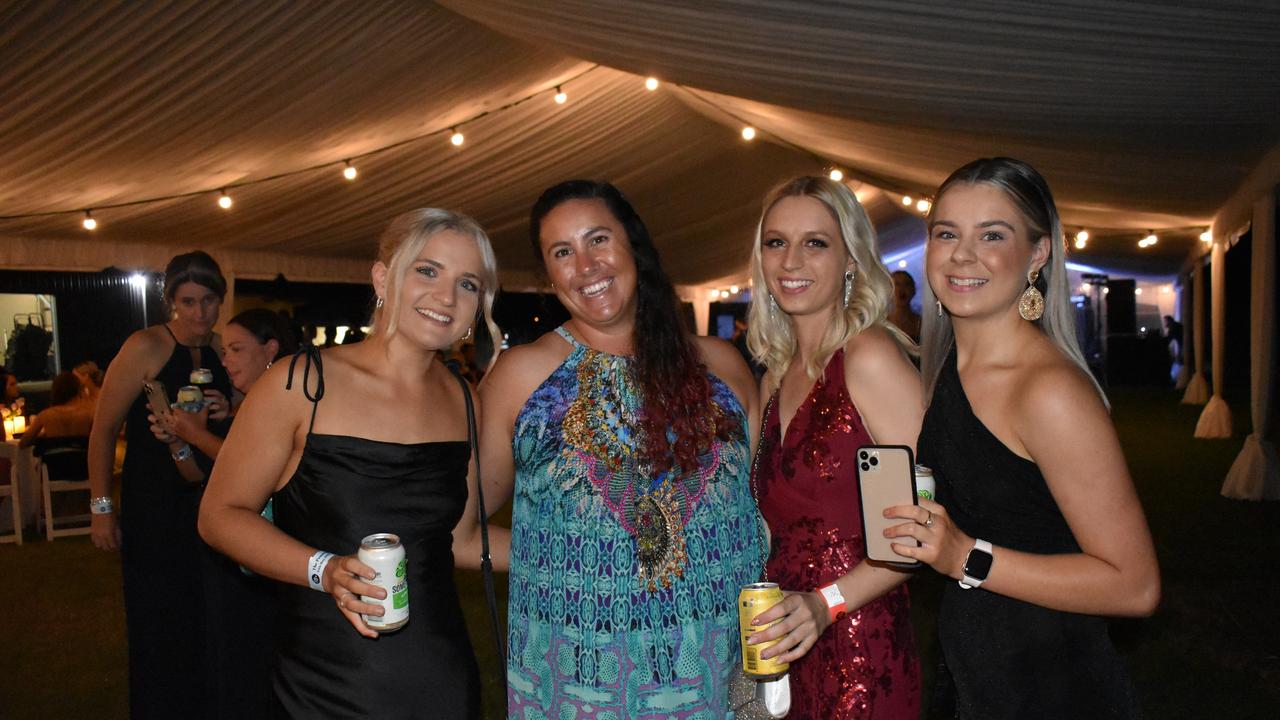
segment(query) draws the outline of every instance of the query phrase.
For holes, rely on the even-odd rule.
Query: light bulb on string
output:
[[[720,290],[716,289],[709,290],[709,297],[713,300],[720,298]]]
[[[225,190],[221,190],[217,203],[222,209],[230,209],[233,204],[232,198],[227,194]]]
[[[86,210],[82,224],[85,229],[91,231],[95,230],[98,224],[96,220],[92,216],[90,210]]]
[[[931,207],[931,202],[927,199],[923,198],[917,201],[916,206],[917,210],[922,213],[927,213]]]
[[[741,135],[743,139],[749,141],[753,140],[756,136],[756,131],[754,127],[750,126],[746,126],[741,130]]]
[[[903,195],[902,200],[902,204],[905,206],[911,206],[914,201],[912,197]]]
[[[342,173],[344,178],[349,181],[355,180],[358,174],[357,170],[349,161],[345,161],[345,166]]]
[[[834,181],[839,182],[843,180],[843,173],[839,168],[834,168],[830,170],[829,175],[830,179]]]
[[[731,285],[729,289],[729,292],[736,295],[740,290],[739,286],[735,285]]]
[[[1211,243],[1213,239],[1211,230],[1207,229],[1201,233],[1199,237],[1200,241],[1206,243]]]
[[[565,104],[567,101],[568,95],[561,89],[560,85],[556,87],[556,93],[554,96],[554,102],[557,104]]]
[[[455,146],[459,146],[463,145],[465,138],[463,134],[455,128],[450,128],[451,132],[450,142]]]
[[[647,90],[651,91],[655,91],[659,85],[659,81],[654,77],[648,77],[645,81],[644,85]]]
[[[1077,242],[1084,243],[1088,241],[1090,237],[1090,235],[1087,230],[1083,229],[1077,232],[1075,238]]]

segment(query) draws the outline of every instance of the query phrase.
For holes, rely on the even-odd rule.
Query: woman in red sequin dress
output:
[[[907,355],[913,343],[885,320],[892,296],[892,279],[876,253],[874,230],[853,193],[843,184],[820,177],[801,177],[777,187],[767,199],[753,254],[754,296],[751,304],[748,342],[753,353],[767,368],[761,396],[769,399],[753,481],[761,511],[773,533],[766,577],[788,591],[783,603],[760,616],[758,625],[780,617],[783,621],[753,637],[757,643],[780,637],[778,645],[764,652],[790,662],[791,719],[914,718],[920,713],[920,673],[903,571],[865,561],[853,454],[859,446],[873,442],[914,446],[923,413],[921,382]]]

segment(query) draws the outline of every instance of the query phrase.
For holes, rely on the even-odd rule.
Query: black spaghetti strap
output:
[[[174,341],[178,345],[182,345],[181,344],[166,323],[162,323],[162,326]]]
[[[291,391],[296,364],[300,356],[305,356],[306,360],[303,373],[302,388],[305,397],[313,403],[308,433],[312,433],[318,403],[324,396],[324,382],[321,355],[319,349],[311,345],[305,345],[296,352],[291,360],[285,389]],[[313,363],[316,369],[316,388],[313,395],[310,389],[310,374]]]
[[[469,443],[476,468],[477,517],[480,529],[482,546],[481,565],[494,642],[498,657],[505,663],[506,657],[505,638],[498,616],[487,523],[488,515],[485,507],[478,438],[473,401],[469,384],[461,372],[459,365],[456,361],[447,361],[446,365],[460,385],[463,393],[467,417]],[[506,687],[506,670],[502,674],[504,691]]]

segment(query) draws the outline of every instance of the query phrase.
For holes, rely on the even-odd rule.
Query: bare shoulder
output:
[[[1087,372],[1052,347],[1049,352],[1036,352],[1019,371],[1011,388],[1012,407],[1017,427],[1033,427],[1070,432],[1089,423],[1109,422],[1109,416],[1095,385]]]
[[[241,414],[267,413],[276,418],[299,416],[303,413],[309,413],[312,400],[307,396],[316,397],[319,379],[314,367],[308,372],[305,357],[300,357],[296,363],[282,360],[273,364],[253,384],[246,396]]]
[[[879,325],[872,325],[853,336],[845,345],[845,367],[847,375],[860,378],[877,377],[888,371],[901,371],[913,367],[899,344],[889,332]]]
[[[124,342],[108,369],[115,369],[117,375],[124,369],[129,370],[126,374],[137,373],[148,378],[153,377],[163,366],[172,351],[174,343],[161,324],[133,332]]]
[[[535,389],[547,379],[572,351],[571,345],[556,333],[550,331],[534,342],[517,346],[502,352],[494,365],[486,374],[479,387],[479,394],[491,408],[497,403],[516,407],[522,406]]]
[[[698,349],[700,357],[710,372],[729,384],[741,395],[755,390],[756,384],[755,379],[739,351],[729,342],[719,337],[693,336]]]

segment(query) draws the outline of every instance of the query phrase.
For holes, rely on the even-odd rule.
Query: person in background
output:
[[[913,277],[903,269],[892,272],[893,292],[893,303],[888,315],[888,321],[902,331],[915,343],[919,343],[921,330],[921,316],[912,308],[911,304],[916,295],[917,287]]]
[[[678,300],[643,221],[619,190],[606,183],[577,179],[547,189],[531,208],[530,242],[570,320],[555,331],[505,352],[480,388],[485,410],[481,442],[489,508],[499,507],[513,493],[507,678],[509,717],[725,718],[730,682],[740,664],[736,602],[740,586],[757,580],[763,559],[762,526],[748,487],[751,430],[758,415],[753,378],[737,352],[725,340],[692,336],[681,317]]]
[[[100,393],[103,380],[103,373],[95,362],[91,360],[85,360],[75,365],[71,370],[80,381],[83,397],[90,407],[96,409],[98,397]]]
[[[20,399],[21,395],[16,375],[11,372],[4,366],[0,365],[0,405],[12,406]]]
[[[210,544],[256,573],[281,581],[274,680],[274,716],[296,718],[409,718],[461,720],[479,717],[479,675],[453,579],[455,566],[473,569],[480,567],[481,545],[465,396],[452,372],[435,358],[482,321],[498,336],[490,315],[497,286],[496,262],[486,233],[471,218],[446,210],[421,208],[396,217],[382,237],[371,275],[377,299],[368,340],[321,351],[310,347],[288,365],[278,364],[258,380],[238,413],[213,472],[200,515],[200,531]],[[410,621],[395,632],[378,632],[364,618],[383,616],[383,606],[365,602],[363,597],[386,598],[385,590],[369,583],[375,572],[356,557],[363,538],[376,533],[395,533],[405,551]],[[506,569],[507,535],[494,528],[495,568]],[[273,503],[274,525],[259,514],[269,497]]]
[[[205,717],[233,719],[268,716],[271,708],[271,669],[274,656],[272,643],[264,641],[274,635],[275,584],[266,579],[244,573],[226,557],[211,550],[203,554],[207,639],[207,676],[211,684]],[[223,329],[223,362],[232,385],[239,393],[246,394],[275,361],[294,355],[298,345],[288,324],[275,312],[259,308],[238,313]],[[187,443],[214,461],[219,455],[227,428],[225,423],[208,424],[208,408],[195,413],[176,408],[169,414],[149,416],[154,436],[163,443]],[[188,468],[200,473],[192,481],[204,480],[204,471],[193,463],[176,463],[181,471]],[[232,423],[240,405],[234,402],[231,412]]]
[[[768,399],[753,480],[759,506],[774,540],[765,576],[789,592],[781,603],[757,617],[757,625],[781,621],[751,638],[751,642],[779,641],[761,654],[790,662],[791,712],[793,720],[914,719],[919,713],[921,693],[920,669],[905,583],[909,573],[865,559],[860,493],[853,459],[860,446],[874,443],[914,447],[924,409],[920,378],[909,358],[914,343],[885,319],[894,288],[888,271],[879,260],[873,226],[849,187],[824,177],[799,177],[779,185],[767,196],[751,255],[755,293],[749,312],[749,345],[767,368],[760,397]]]
[[[93,421],[88,454],[92,514],[91,539],[101,550],[122,550],[122,570],[128,640],[130,717],[136,720],[153,718],[202,717],[209,703],[203,555],[207,552],[196,532],[196,518],[203,486],[187,476],[197,464],[202,475],[213,461],[184,445],[175,450],[156,439],[150,430],[148,401],[143,385],[159,380],[172,400],[178,388],[188,384],[193,369],[207,368],[214,379],[207,393],[212,418],[225,417],[231,385],[221,361],[221,340],[214,331],[227,285],[215,260],[201,250],[175,256],[166,267],[163,295],[169,317],[165,323],[137,331],[126,340],[107,370]],[[118,521],[112,491],[116,439],[124,422],[127,446],[121,478],[121,507]]]
[[[52,382],[50,393],[50,406],[37,415],[33,416],[20,442],[23,447],[34,445],[39,439],[45,439],[89,436],[93,420],[93,409],[81,400],[82,394],[80,382],[74,372],[63,372],[56,376]]]
[[[1027,163],[1008,158],[979,159],[955,171],[940,187],[928,218],[926,315],[921,363],[929,402],[919,439],[919,461],[934,470],[938,500],[887,509],[885,516],[912,521],[887,529],[896,552],[927,563],[947,578],[938,621],[938,637],[955,690],[957,717],[996,720],[1020,718],[1133,718],[1142,714],[1124,665],[1108,638],[1105,616],[1151,615],[1160,599],[1160,578],[1152,540],[1101,390],[1089,372],[1077,344],[1066,266],[1066,242],[1048,182]]]

